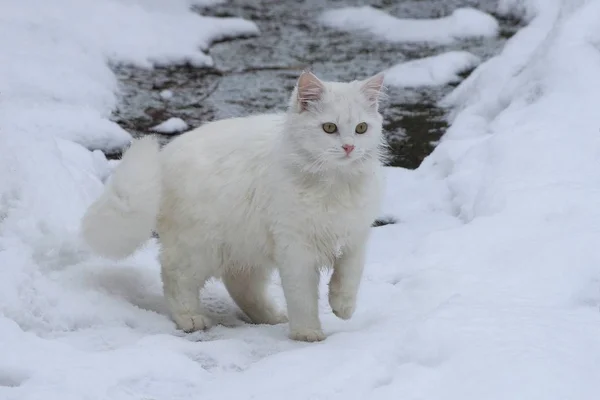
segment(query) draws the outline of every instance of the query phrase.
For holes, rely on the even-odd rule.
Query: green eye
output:
[[[324,123],[322,126],[323,129],[326,133],[331,134],[335,133],[338,129],[336,124],[332,123]]]
[[[367,123],[363,122],[361,123],[360,123],[356,126],[355,131],[358,134],[362,134],[366,132],[368,127]]]

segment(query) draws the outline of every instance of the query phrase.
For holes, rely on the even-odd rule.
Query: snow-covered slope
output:
[[[223,324],[208,331],[185,336],[178,332],[165,314],[154,242],[131,259],[116,264],[90,255],[80,241],[76,230],[82,211],[99,193],[109,168],[103,157],[65,139],[53,139],[57,129],[33,139],[34,127],[51,127],[50,110],[31,115],[21,127],[0,117],[0,398],[9,400],[154,399],[435,399],[452,400],[558,399],[596,400],[600,391],[597,367],[600,357],[600,207],[600,112],[600,24],[600,2],[589,0],[544,1],[504,0],[503,11],[531,17],[531,23],[508,42],[502,53],[479,66],[444,102],[454,109],[451,128],[433,154],[415,171],[390,169],[384,214],[395,217],[399,223],[374,229],[357,312],[350,322],[334,318],[323,295],[321,310],[328,340],[313,345],[287,340],[287,326],[253,326],[242,323],[221,284],[211,283],[203,295],[212,312]],[[114,104],[114,79],[105,65],[104,51],[120,51],[115,43],[97,44],[58,36],[56,51],[67,42],[66,54],[77,54],[82,82],[56,79],[70,64],[40,47],[38,55],[7,48],[6,32],[15,38],[23,32],[49,29],[54,20],[47,15],[35,23],[15,24],[16,17],[33,18],[2,4],[0,45],[13,56],[46,57],[51,67],[31,74],[40,84],[11,86],[15,81],[28,82],[28,68],[39,68],[32,60],[11,71],[14,82],[0,74],[0,94],[11,90],[19,100],[8,106],[25,114],[30,104],[69,104],[62,114],[75,120],[83,108],[95,111],[86,125],[99,142],[115,140],[101,115]],[[94,7],[135,7],[130,17],[144,16],[147,11],[137,2],[94,1]],[[170,8],[164,1],[152,1],[186,19],[179,0]],[[185,46],[170,54],[186,57],[191,49]],[[273,294],[283,303],[280,287],[273,285]]]

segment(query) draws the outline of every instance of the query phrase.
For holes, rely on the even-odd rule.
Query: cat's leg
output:
[[[329,285],[329,303],[334,314],[341,319],[350,319],[355,310],[357,293],[359,288],[364,266],[367,240],[367,235],[363,235],[360,240],[352,246],[345,249],[341,256],[334,263],[334,270]]]
[[[230,268],[223,273],[223,281],[228,291],[236,303],[247,316],[256,324],[270,324],[272,325],[287,322],[287,318],[269,298],[267,294],[267,287],[270,281],[272,270],[267,268],[258,267],[253,267],[240,269]]]
[[[208,328],[212,325],[210,318],[204,315],[201,308],[199,291],[211,276],[211,271],[195,263],[202,263],[201,259],[193,260],[191,252],[179,247],[164,247],[161,253],[161,271],[164,295],[172,318],[178,327],[187,333]]]
[[[318,312],[318,290],[320,274],[314,258],[307,250],[298,248],[291,245],[279,258],[280,274],[288,311],[288,316],[290,324],[290,339],[311,342],[325,340],[325,335],[321,328]]]

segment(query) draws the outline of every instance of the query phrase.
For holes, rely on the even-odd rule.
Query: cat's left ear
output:
[[[371,106],[375,109],[377,109],[379,104],[380,99],[382,98],[383,92],[384,73],[381,72],[377,74],[363,81],[362,80],[361,91],[365,96]]]

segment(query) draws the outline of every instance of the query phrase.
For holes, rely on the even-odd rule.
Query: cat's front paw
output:
[[[211,319],[203,315],[176,314],[172,316],[175,323],[176,323],[177,327],[187,333],[208,329],[213,325]]]
[[[356,297],[352,295],[342,292],[338,292],[330,291],[329,296],[329,302],[333,312],[337,317],[346,320],[351,318],[355,310],[356,306]]]
[[[316,342],[325,340],[326,336],[321,329],[296,329],[291,331],[290,336],[292,340],[308,342]]]

